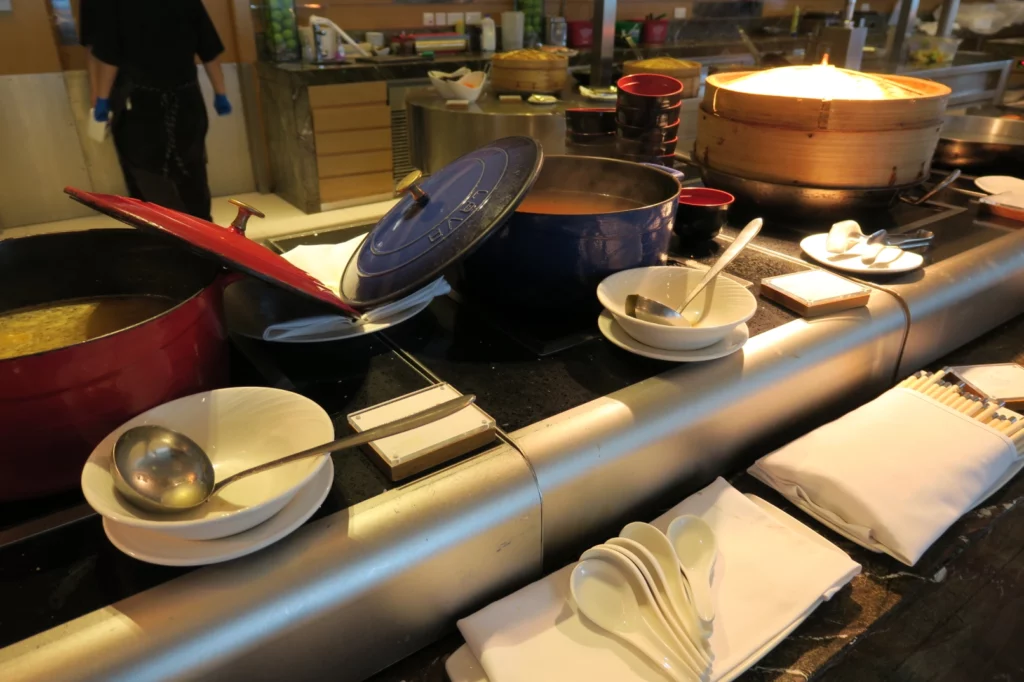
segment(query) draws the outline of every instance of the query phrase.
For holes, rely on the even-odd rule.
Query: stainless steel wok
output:
[[[825,188],[780,184],[744,178],[707,167],[696,161],[691,154],[677,152],[676,157],[699,168],[704,185],[731,193],[747,208],[766,215],[786,215],[789,219],[799,221],[818,221],[824,219],[853,217],[864,213],[885,209],[899,201],[915,204],[923,203],[956,180],[962,174],[959,169],[953,171],[930,189],[914,192],[922,183],[878,188]]]
[[[937,166],[966,169],[974,174],[1004,172],[1018,175],[1024,168],[1024,120],[982,116],[960,115],[947,115],[933,161]]]

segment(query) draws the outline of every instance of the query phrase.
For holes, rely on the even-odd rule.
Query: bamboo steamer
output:
[[[666,58],[654,58],[656,59],[634,60],[626,61],[623,66],[623,75],[630,75],[640,73],[651,73],[669,76],[678,80],[683,84],[683,98],[693,98],[698,95],[700,86],[701,65],[696,62]],[[674,62],[675,66],[666,65]],[[664,67],[661,63],[665,63]]]
[[[902,76],[887,76],[883,79],[910,93],[920,93],[914,97],[887,100],[815,99],[747,93],[729,89],[729,85],[752,72],[717,73],[707,78],[702,106],[706,111],[731,119],[751,123],[762,123],[804,129],[844,130],[851,131],[887,130],[904,127],[912,128],[943,119],[951,91],[949,87],[940,83]]]
[[[496,55],[492,60],[490,78],[492,89],[499,93],[543,93],[547,94],[558,93],[562,91],[568,79],[568,56],[548,53],[537,50],[517,50],[512,52]]]
[[[893,99],[821,99],[748,93],[734,90],[728,86],[748,73],[726,73],[708,77],[699,113],[695,157],[709,168],[752,180],[827,188],[875,188],[912,184],[925,180],[937,144],[950,89],[942,84],[905,77],[876,77],[885,88],[899,95]]]

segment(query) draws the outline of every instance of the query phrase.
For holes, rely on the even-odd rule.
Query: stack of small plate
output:
[[[272,388],[236,387],[195,394],[166,403],[139,415],[117,429],[97,445],[83,468],[81,484],[87,502],[103,517],[104,530],[112,543],[129,556],[154,564],[185,566],[216,563],[247,555],[276,542],[301,526],[320,506],[333,484],[333,463],[328,455],[301,460],[248,477],[223,489],[199,507],[178,513],[160,514],[138,509],[116,491],[110,469],[113,445],[124,431],[137,426],[158,425],[182,433],[197,443],[210,457],[217,481],[268,461],[328,442],[335,437],[330,417],[317,403],[297,394]]]
[[[597,290],[598,299],[605,308],[598,320],[599,329],[609,341],[629,352],[655,359],[677,362],[695,362],[720,358],[740,350],[749,338],[749,330],[746,323],[757,311],[757,300],[742,284],[720,275],[715,282],[709,310],[696,327],[677,327],[644,321],[628,315],[625,310],[626,296],[639,294],[673,307],[682,305],[690,292],[705,275],[705,271],[679,266],[655,266],[622,271],[603,280]],[[691,318],[705,303],[706,293],[701,295],[684,310],[684,317]]]

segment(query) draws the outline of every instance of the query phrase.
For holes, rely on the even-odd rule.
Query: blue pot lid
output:
[[[540,144],[530,137],[515,136],[500,139],[459,158],[417,184],[419,199],[408,193],[379,221],[345,269],[340,284],[341,298],[350,305],[365,309],[397,300],[427,285],[441,275],[444,270],[472,252],[509,219],[537,178],[544,157]]]

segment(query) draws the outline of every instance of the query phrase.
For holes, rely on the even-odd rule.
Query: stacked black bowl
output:
[[[632,161],[662,164],[671,167],[678,140],[678,132],[683,91],[683,84],[677,79],[658,74],[633,74],[620,79],[617,84],[616,129],[616,157]]]
[[[565,110],[566,126],[566,152],[571,155],[602,156],[613,156],[615,147],[616,121],[616,110],[609,108],[574,108]]]

